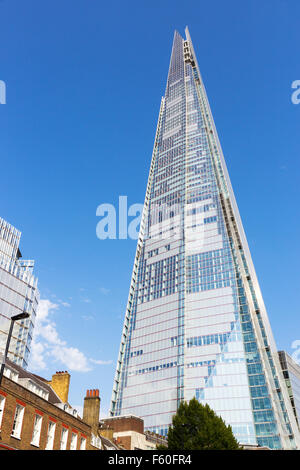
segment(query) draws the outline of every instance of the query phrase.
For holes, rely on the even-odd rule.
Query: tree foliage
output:
[[[194,398],[188,402],[182,402],[172,420],[172,426],[170,426],[168,433],[168,450],[238,450],[240,447],[232,432],[231,427],[226,425],[222,418],[218,416],[207,404],[203,406]]]

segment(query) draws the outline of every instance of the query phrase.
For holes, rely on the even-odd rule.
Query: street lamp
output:
[[[12,316],[11,319],[10,327],[6,344],[6,346],[2,362],[0,373],[0,387],[1,385],[2,379],[9,348],[11,338],[14,324],[15,321],[22,320],[28,318],[30,315],[26,312],[22,312],[22,313]]]

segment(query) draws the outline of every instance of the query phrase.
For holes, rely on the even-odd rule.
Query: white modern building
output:
[[[33,273],[34,261],[30,260],[23,260],[19,247],[21,232],[0,217],[0,357],[4,353],[7,341],[9,329],[12,317],[23,312],[29,313],[29,318],[15,322],[9,348],[8,357],[11,361],[24,368],[27,367],[30,348],[35,320],[39,299],[39,293],[37,287],[37,280]]]
[[[220,144],[188,29],[185,38],[175,32],[165,95],[161,103],[139,237],[134,264],[111,401],[111,416],[132,414],[143,418],[146,430],[165,435],[180,402],[195,397],[202,403],[206,403],[231,426],[236,437],[241,444],[265,446],[274,449],[289,449],[299,445],[299,432],[280,368],[276,347]]]

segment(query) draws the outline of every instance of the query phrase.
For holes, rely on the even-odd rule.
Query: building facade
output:
[[[281,367],[285,381],[292,406],[299,429],[300,427],[300,365],[294,361],[290,355],[284,351],[279,351],[278,353]]]
[[[70,376],[67,372],[56,372],[49,381],[34,374],[7,360],[3,377],[0,386],[0,450],[101,450],[101,443],[98,436],[93,434],[92,427],[80,417],[78,412],[68,402],[68,396]]]
[[[167,447],[167,441],[164,437],[148,431],[144,432],[144,422],[141,418],[134,416],[117,416],[119,417],[114,417],[102,419],[100,423],[100,431],[101,436],[108,438],[125,450],[155,450],[159,444]]]
[[[30,260],[23,260],[19,247],[21,233],[16,229],[0,217],[0,358],[3,354],[5,349],[10,323],[10,318],[25,311],[31,315],[25,320],[15,322],[9,349],[8,356],[15,363],[23,367],[27,367],[36,314],[39,300],[39,293],[37,287],[37,280],[33,273],[34,261]]]
[[[258,445],[278,449],[293,448],[299,444],[298,430],[282,378],[275,344],[220,144],[188,29],[185,38],[175,31],[165,95],[161,103],[139,236],[134,263],[111,401],[111,416],[132,414],[143,418],[146,430],[165,435],[180,402],[195,397],[202,403],[208,403],[231,427],[240,444]]]

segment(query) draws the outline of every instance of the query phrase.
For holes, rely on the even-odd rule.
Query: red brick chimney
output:
[[[83,417],[83,421],[91,426],[94,433],[97,434],[98,424],[99,426],[100,408],[100,402],[99,389],[93,389],[91,390],[87,390],[84,400]]]

